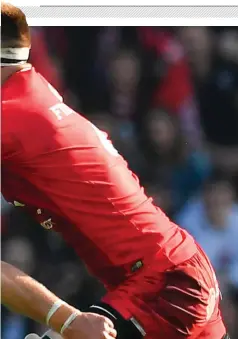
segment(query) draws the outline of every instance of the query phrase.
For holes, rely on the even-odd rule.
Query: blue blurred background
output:
[[[31,63],[63,96],[66,103],[86,116],[100,128],[107,132],[117,148],[126,159],[130,167],[139,177],[147,192],[170,217],[193,234],[210,258],[215,268],[223,295],[222,305],[225,321],[234,339],[238,337],[238,290],[238,206],[237,202],[238,182],[238,27],[165,27],[34,27],[32,31]],[[84,267],[72,250],[67,247],[58,235],[43,229],[18,209],[13,209],[2,200],[2,258],[37,278],[63,299],[82,309],[94,302],[104,293],[103,287],[87,273]],[[32,321],[13,314],[2,307],[2,339],[23,339],[24,335],[32,331],[42,332],[44,328]]]

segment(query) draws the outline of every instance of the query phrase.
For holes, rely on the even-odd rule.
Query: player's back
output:
[[[126,163],[114,148],[104,133],[99,130],[86,119],[63,104],[57,93],[34,69],[15,73],[4,85],[2,92],[2,127],[3,193],[10,200],[17,200],[28,206],[40,218],[51,218],[56,230],[60,231],[69,243],[73,246],[93,272],[105,282],[111,285],[116,284],[139,265],[156,253],[160,256],[162,270],[188,259],[195,253],[196,247],[192,238],[185,232],[172,223],[148,198],[140,186],[137,178],[128,168]],[[112,276],[113,269],[115,273],[115,282]]]

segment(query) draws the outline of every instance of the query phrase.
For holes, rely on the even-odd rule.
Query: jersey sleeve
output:
[[[2,133],[1,144],[2,142],[1,157],[2,165],[6,164],[7,162],[17,158],[17,155],[21,152],[20,149],[20,143],[16,140],[15,136],[11,133],[4,133],[6,132]]]

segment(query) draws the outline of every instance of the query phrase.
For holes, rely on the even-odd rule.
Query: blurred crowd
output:
[[[238,204],[237,200],[238,186],[238,27],[232,27],[94,27],[34,27],[32,31],[32,42],[31,63],[60,93],[71,107],[87,116],[95,125],[107,132],[118,150],[128,162],[130,167],[139,177],[146,191],[167,214],[195,237],[207,253],[215,268],[223,296],[222,305],[226,323],[234,337],[238,338],[238,329],[235,320],[238,316]],[[82,309],[95,302],[104,292],[103,287],[87,273],[85,268],[71,249],[67,247],[58,235],[44,230],[27,216],[3,203],[3,215],[5,228],[2,229],[2,258],[37,278],[65,300]],[[45,329],[29,320],[2,309],[2,339],[22,339],[25,334],[35,330],[40,332]]]

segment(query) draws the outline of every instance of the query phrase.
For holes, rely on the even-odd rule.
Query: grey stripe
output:
[[[28,18],[102,18],[181,18],[210,18],[208,17],[217,18],[238,18],[238,6],[164,6],[42,6],[38,7],[34,6],[20,6]]]
[[[89,309],[94,308],[95,308],[103,311],[115,319],[117,318],[110,312],[106,309],[100,306],[94,305],[93,305],[89,307],[91,308]]]

